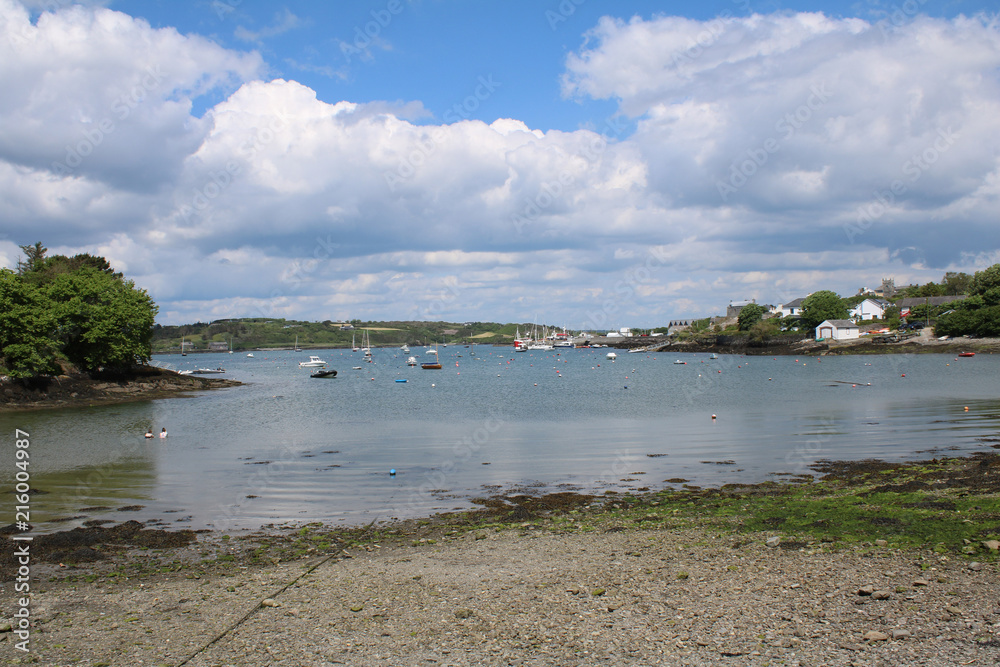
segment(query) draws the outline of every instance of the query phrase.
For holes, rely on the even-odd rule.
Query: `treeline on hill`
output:
[[[173,326],[154,326],[152,343],[154,352],[179,352],[183,342],[186,351],[208,351],[212,342],[237,350],[290,347],[297,343],[301,347],[311,348],[330,347],[347,347],[354,343],[360,346],[366,329],[372,346],[401,345],[428,345],[466,341],[492,343],[513,336],[517,325],[482,322],[457,323],[414,321],[335,322],[328,320],[321,322],[311,322],[273,318],[240,318]]]
[[[909,321],[935,320],[935,335],[992,337],[1000,336],[1000,263],[971,275],[959,272],[947,272],[940,283],[930,282],[924,285],[913,285],[898,289],[889,300],[897,303],[906,298],[944,297],[953,296],[965,298],[936,304],[917,304],[910,307],[907,317]],[[689,331],[680,333],[679,339],[716,335],[720,333],[746,335],[755,340],[770,340],[783,335],[797,335],[810,333],[825,320],[848,319],[850,310],[870,296],[863,294],[842,298],[833,291],[822,290],[813,293],[803,300],[801,314],[781,318],[767,317],[768,311],[763,305],[751,303],[741,309],[736,324],[725,327],[708,318],[692,321]],[[898,304],[886,309],[883,321],[890,329],[898,328],[903,320]]]
[[[45,256],[47,249],[39,242],[32,246],[21,246],[26,258],[19,260],[16,271],[0,268],[0,374],[20,379],[58,373],[64,361],[89,374],[121,375],[150,360],[152,328],[158,308],[147,293],[112,268],[105,258],[84,254],[68,257],[60,255]]]

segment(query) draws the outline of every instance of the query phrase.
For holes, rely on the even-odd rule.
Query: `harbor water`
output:
[[[0,414],[6,464],[0,478],[7,489],[14,483],[13,442],[15,428],[31,434],[32,524],[41,532],[71,528],[92,521],[141,520],[152,526],[227,530],[320,521],[335,525],[359,525],[471,507],[471,499],[506,492],[541,493],[567,490],[598,494],[783,479],[812,474],[811,465],[820,460],[914,460],[988,450],[1000,441],[1000,359],[992,355],[877,355],[810,357],[623,353],[609,361],[606,349],[570,349],[516,353],[509,347],[439,347],[440,371],[407,366],[407,357],[433,358],[423,350],[374,349],[372,364],[350,350],[288,351],[156,357],[155,364],[181,369],[221,367],[243,386],[168,399],[93,407]],[[336,379],[314,379],[297,364],[315,353],[338,371]],[[168,438],[144,439],[145,431],[167,429]]]

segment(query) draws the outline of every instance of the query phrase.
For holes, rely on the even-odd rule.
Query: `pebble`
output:
[[[968,569],[972,571],[976,571],[977,572],[982,570],[983,566],[981,563],[977,562],[973,562],[969,564]]]
[[[857,595],[862,596],[869,596],[873,595],[874,591],[875,591],[874,586],[870,585],[864,585],[857,591]]]
[[[280,603],[275,600],[271,598],[267,598],[261,602],[261,606],[268,607],[279,607]]]
[[[872,598],[876,600],[886,600],[891,599],[892,595],[890,591],[882,590],[877,590],[879,591],[874,591],[871,595]]]
[[[925,579],[916,579],[913,583],[914,588],[915,587],[924,587],[929,586],[929,581]]]
[[[781,538],[777,536],[773,536],[766,539],[766,547],[774,548],[778,547],[781,541]]]
[[[872,630],[865,633],[864,635],[864,639],[869,642],[878,641],[885,641],[889,639],[889,635],[885,633],[880,631],[876,631]]]
[[[896,629],[891,631],[891,638],[894,640],[900,640],[910,638],[912,635],[908,630]]]
[[[987,540],[982,543],[984,547],[992,551],[996,551],[1000,550],[1000,541],[996,540]]]

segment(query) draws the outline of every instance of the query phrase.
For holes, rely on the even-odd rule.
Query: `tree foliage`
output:
[[[847,319],[848,311],[841,297],[832,291],[824,290],[813,293],[802,302],[802,320],[804,325],[813,329],[825,320]]]
[[[8,269],[0,269],[0,355],[8,375],[15,378],[26,378],[53,371],[58,368],[55,357],[56,347],[50,337],[52,326],[51,312],[43,306],[43,297],[36,288]]]
[[[27,259],[18,263],[18,274],[5,270],[0,276],[0,355],[9,375],[21,378],[51,373],[58,368],[57,357],[61,357],[86,372],[121,373],[150,360],[152,331],[157,308],[147,293],[115,271],[104,258],[87,255],[44,257],[45,248],[38,242],[33,246],[23,246]]]
[[[738,327],[740,331],[749,331],[754,325],[762,320],[763,316],[768,311],[762,306],[755,303],[750,303],[741,308],[738,318]]]
[[[935,334],[953,336],[970,335],[984,337],[1000,336],[1000,264],[995,264],[990,267],[974,274],[969,282],[969,297],[954,304],[954,309],[939,316],[935,324]]]

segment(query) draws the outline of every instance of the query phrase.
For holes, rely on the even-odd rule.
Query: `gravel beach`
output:
[[[701,665],[1000,665],[1000,572],[996,562],[982,564],[932,553],[906,553],[873,545],[833,550],[821,543],[782,542],[763,534],[733,536],[695,530],[598,524],[589,532],[571,532],[560,526],[527,524],[456,532],[431,525],[415,525],[382,542],[339,548],[326,556],[245,567],[237,555],[251,547],[214,535],[188,547],[158,552],[159,563],[202,557],[203,566],[107,582],[103,576],[59,578],[60,566],[39,567],[32,611],[35,624],[30,655],[13,650],[14,635],[0,634],[0,649],[11,664],[72,665]],[[2,607],[12,609],[13,591],[9,582],[3,586]],[[127,558],[149,559],[138,551]]]

